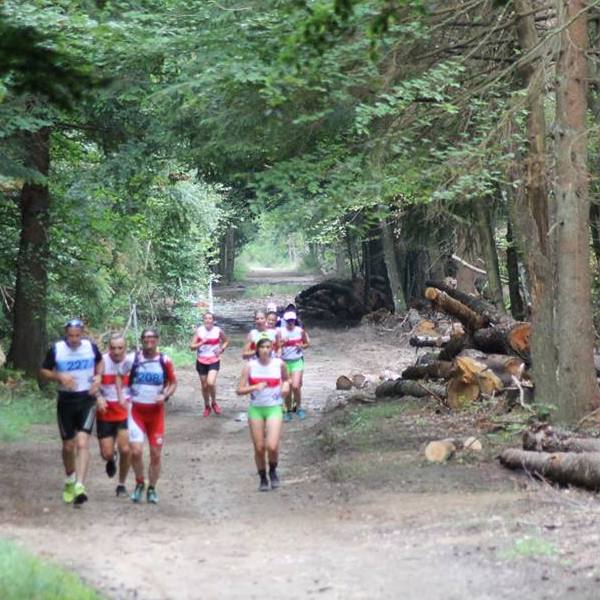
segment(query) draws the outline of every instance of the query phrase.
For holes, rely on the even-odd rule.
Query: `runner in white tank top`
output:
[[[299,419],[303,420],[307,414],[301,405],[302,399],[301,389],[302,391],[304,364],[304,350],[309,346],[310,342],[307,332],[297,324],[297,316],[295,312],[289,311],[283,315],[284,326],[278,330],[278,341],[281,352],[281,356],[285,363],[287,372],[290,378],[291,388],[289,394],[285,397],[286,411],[284,417],[284,421],[291,421],[294,409]]]
[[[196,368],[200,378],[204,407],[203,417],[208,417],[212,410],[216,415],[220,415],[222,411],[216,400],[216,381],[220,366],[220,355],[228,348],[229,342],[222,329],[214,324],[214,314],[208,311],[203,318],[203,325],[197,328],[190,342],[190,350],[197,353]]]
[[[257,310],[255,313],[255,328],[248,333],[242,354],[243,358],[247,360],[255,356],[258,340],[264,337],[268,338],[272,343],[272,350],[275,355],[277,348],[277,339],[276,330],[270,329],[267,328],[267,320],[265,311],[261,310]]]
[[[249,360],[243,369],[237,392],[240,395],[250,394],[251,398],[248,413],[248,420],[254,448],[254,456],[260,480],[259,491],[269,491],[269,481],[267,477],[266,465],[268,460],[270,485],[273,490],[279,487],[279,478],[277,472],[279,449],[282,427],[282,396],[288,392],[289,385],[287,373],[282,360],[272,356],[273,343],[267,338],[258,339],[255,358]]]

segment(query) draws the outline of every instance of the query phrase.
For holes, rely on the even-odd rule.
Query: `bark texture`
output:
[[[13,313],[13,333],[9,355],[9,361],[13,367],[24,371],[32,376],[37,374],[47,346],[46,316],[47,312],[47,287],[48,283],[47,262],[49,251],[48,237],[50,198],[47,184],[27,182],[22,188],[20,199],[21,221],[21,231],[17,263],[17,272],[15,298]],[[27,165],[44,176],[48,176],[50,161],[50,128],[43,128],[34,132],[27,132],[24,136],[24,143],[28,156]]]

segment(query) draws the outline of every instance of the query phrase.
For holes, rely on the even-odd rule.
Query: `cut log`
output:
[[[397,397],[410,396],[420,398],[431,396],[444,399],[446,396],[446,386],[429,382],[419,382],[400,378],[394,381],[386,381],[378,385],[375,391],[376,397]]]
[[[478,399],[480,395],[480,388],[478,383],[465,383],[457,379],[452,379],[447,386],[447,402],[449,407],[455,409],[460,409],[470,405]]]
[[[417,365],[406,368],[402,373],[402,378],[411,380],[430,379],[449,379],[453,374],[453,363],[445,361],[436,361],[425,365]]]
[[[425,456],[429,462],[443,463],[453,456],[456,452],[457,448],[453,440],[441,440],[429,442],[425,448]]]
[[[362,374],[354,374],[352,377],[352,383],[355,388],[360,389],[364,388],[366,385],[367,381],[366,377]]]
[[[417,358],[416,365],[419,366],[428,365],[435,362],[439,360],[439,353],[435,352],[428,352],[422,355]]]
[[[573,485],[596,491],[600,489],[600,454],[587,452],[581,453],[565,452],[552,453],[527,451],[519,449],[510,448],[503,451],[500,456],[500,461],[503,466],[515,470],[521,469],[562,485]]]
[[[482,451],[482,444],[477,438],[471,436],[464,440],[452,438],[441,440],[436,440],[429,442],[425,448],[425,455],[430,462],[444,462],[454,455],[458,451],[470,452],[475,453]]]
[[[339,390],[350,390],[352,387],[352,381],[347,377],[343,375],[336,380],[336,389]]]
[[[409,343],[410,345],[417,348],[428,347],[435,347],[440,348],[444,346],[450,342],[451,338],[450,336],[437,336],[421,335],[411,336]]]
[[[485,365],[489,369],[499,378],[503,386],[510,386],[513,382],[513,376],[519,379],[522,377],[525,370],[525,363],[523,359],[514,355],[494,354],[486,354],[474,349],[466,349],[460,353],[459,358],[469,358],[474,360],[481,365]]]
[[[513,352],[525,358],[529,358],[530,348],[531,324],[527,322],[517,322],[513,321],[504,323],[499,325],[480,329],[473,334],[473,344],[475,348],[487,353],[498,353],[505,354]]]
[[[579,438],[561,435],[556,432],[550,425],[544,424],[542,426],[526,430],[523,434],[523,449],[530,451],[559,452],[573,452],[577,453],[588,452],[600,452],[600,439],[587,437],[585,438]]]
[[[471,345],[471,337],[466,335],[460,336],[452,336],[449,342],[442,349],[439,356],[439,360],[451,361],[462,351]]]
[[[448,294],[436,288],[428,287],[425,291],[425,296],[433,305],[438,310],[445,312],[460,321],[467,330],[473,332],[483,327],[489,323],[489,320],[485,318],[464,304],[448,295]]]
[[[498,376],[484,362],[465,356],[458,356],[453,363],[455,371],[454,379],[462,383],[467,384],[475,383],[478,384],[480,391],[485,394],[491,394],[496,391],[500,391],[504,386]]]

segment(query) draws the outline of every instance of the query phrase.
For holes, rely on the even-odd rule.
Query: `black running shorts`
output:
[[[214,370],[219,371],[220,367],[220,361],[210,364],[203,364],[197,361],[196,362],[196,370],[200,376],[207,376],[209,371]]]
[[[79,400],[58,401],[57,406],[57,416],[60,433],[62,440],[70,440],[74,438],[79,431],[90,434],[93,428],[96,412],[96,399],[90,395]]]
[[[103,421],[98,419],[96,424],[97,428],[97,437],[100,439],[111,437],[115,438],[120,430],[128,430],[128,421],[127,419],[119,421]]]

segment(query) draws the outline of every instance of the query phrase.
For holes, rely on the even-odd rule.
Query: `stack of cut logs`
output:
[[[364,299],[364,285],[359,281],[354,282],[345,280],[334,279],[323,281],[304,290],[294,299],[302,319],[307,322],[351,324],[358,323],[365,314],[386,306],[386,296],[385,285],[375,277],[371,282],[368,295]]]
[[[563,485],[574,485],[597,491],[600,490],[600,439],[596,438],[573,437],[567,434],[561,434],[557,432],[548,424],[542,424],[526,431],[523,435],[523,449],[513,448],[505,449],[500,456],[500,462],[508,468],[517,470],[521,469],[536,477],[545,479]]]
[[[508,388],[518,389],[522,395],[523,389],[531,386],[526,373],[530,358],[530,323],[516,321],[479,298],[468,295],[440,282],[429,282],[424,294],[436,310],[444,313],[461,324],[448,334],[440,335],[415,335],[410,340],[411,345],[418,348],[429,347],[436,350],[418,358],[417,364],[404,370],[401,378],[381,383],[376,390],[376,396],[433,396],[444,401],[451,408],[461,408],[479,399],[482,395],[492,396]]]

